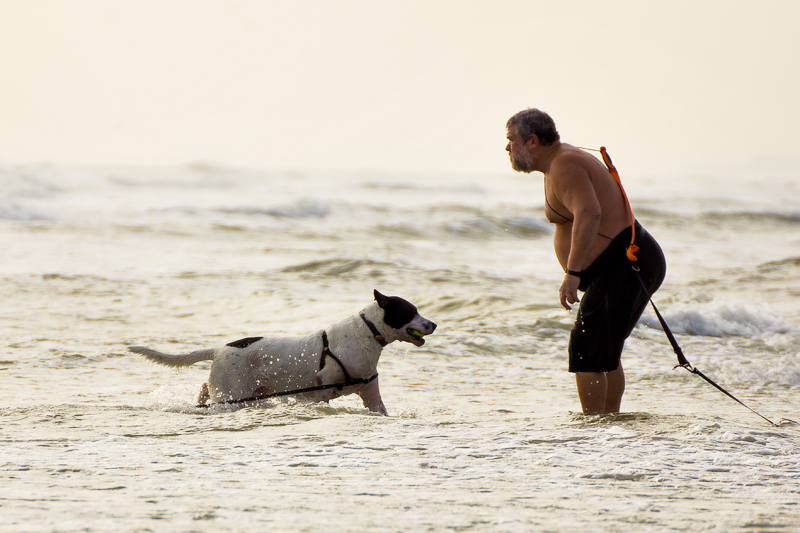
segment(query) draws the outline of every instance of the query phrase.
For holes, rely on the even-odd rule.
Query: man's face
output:
[[[529,149],[531,143],[524,140],[518,134],[516,126],[512,126],[507,132],[508,143],[505,149],[508,151],[512,167],[516,171],[529,173],[533,171],[535,158]]]

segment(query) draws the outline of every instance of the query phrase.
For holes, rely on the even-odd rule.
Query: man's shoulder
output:
[[[581,149],[571,145],[562,143],[559,148],[554,158],[554,162],[559,161],[568,164],[588,164],[592,159],[596,159],[592,155]]]
[[[587,174],[592,164],[591,160],[586,158],[592,158],[592,156],[575,147],[565,145],[560,149],[551,162],[550,169],[550,173],[555,177]]]

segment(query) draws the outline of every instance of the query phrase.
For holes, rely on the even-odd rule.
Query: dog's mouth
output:
[[[418,330],[411,328],[407,328],[406,331],[408,333],[412,340],[411,342],[419,347],[425,343],[424,334]]]

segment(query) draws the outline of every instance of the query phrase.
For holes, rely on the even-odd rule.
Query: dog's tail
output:
[[[131,346],[127,349],[132,352],[140,354],[150,360],[163,365],[174,367],[188,366],[200,361],[209,360],[213,360],[214,349],[207,349],[194,351],[186,354],[166,354],[146,347],[138,346]]]

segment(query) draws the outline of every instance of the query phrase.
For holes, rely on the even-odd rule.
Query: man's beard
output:
[[[533,162],[532,158],[515,158],[513,154],[509,154],[510,159],[513,170],[520,172],[530,173],[534,170],[533,166]]]

